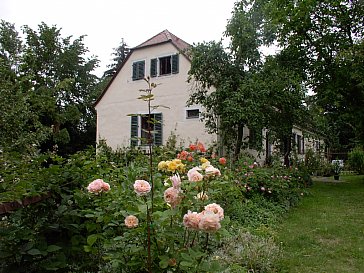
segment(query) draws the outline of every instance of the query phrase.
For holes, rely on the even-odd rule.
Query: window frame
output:
[[[135,81],[144,79],[145,75],[146,61],[144,60],[136,60],[138,61],[133,61],[132,68],[132,80]]]
[[[174,74],[178,74],[179,72],[179,55],[178,53],[174,53],[172,54],[168,54],[159,56],[151,59],[150,62],[150,73],[151,77],[157,77],[170,76]],[[162,65],[167,66],[169,66],[166,68],[162,68]],[[169,59],[169,61],[164,61],[162,60],[167,60],[165,59]]]
[[[130,143],[132,147],[148,146],[148,144],[146,140],[147,134],[145,130],[149,129],[142,125],[148,123],[144,120],[148,115],[148,113],[140,113],[135,115],[131,116],[131,125],[130,123],[131,131],[131,141]],[[160,111],[159,113],[151,113],[151,119],[159,122],[154,123],[152,129],[151,127],[153,141],[152,145],[158,146],[163,145],[163,128],[162,123],[163,119],[163,115]]]
[[[201,112],[199,108],[193,108],[189,109],[186,109],[185,112],[185,118],[189,120],[199,119],[200,118],[200,114]],[[188,113],[193,111],[198,111],[198,115],[196,116],[189,116],[189,114]]]

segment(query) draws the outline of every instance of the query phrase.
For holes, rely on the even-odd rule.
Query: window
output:
[[[148,115],[139,115],[131,116],[131,146],[147,145],[149,126],[150,124],[150,130],[152,133],[152,144],[158,146],[162,145],[162,116],[161,112],[156,114],[151,114],[151,123],[148,123]]]
[[[145,73],[145,62],[144,60],[142,61],[138,61],[133,63],[132,76],[133,81],[136,80],[144,79]]]
[[[297,153],[300,154],[304,154],[304,137],[299,135],[297,135]]]
[[[199,117],[200,112],[199,109],[189,109],[187,110],[186,111],[186,119],[198,119]]]
[[[166,56],[168,57],[159,58],[159,75],[162,75],[171,74],[171,56]]]
[[[175,55],[172,55],[151,59],[151,63],[150,72],[151,77],[155,77],[159,75],[159,76],[175,74],[179,72],[179,55],[177,54],[173,54]]]

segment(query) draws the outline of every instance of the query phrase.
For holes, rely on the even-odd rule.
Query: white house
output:
[[[186,107],[186,103],[194,85],[187,82],[191,61],[186,51],[190,45],[167,30],[165,30],[132,49],[115,74],[95,104],[97,115],[97,143],[102,139],[106,141],[107,145],[114,149],[130,146],[143,146],[143,139],[146,135],[145,131],[148,127],[147,118],[148,108],[146,102],[138,99],[141,94],[140,90],[149,88],[144,78],[150,77],[150,81],[158,85],[153,91],[155,98],[152,102],[153,105],[162,105],[169,108],[161,107],[153,110],[152,118],[160,122],[153,125],[153,140],[155,145],[164,145],[172,133],[176,135],[178,143],[183,143],[187,146],[191,143],[199,141],[207,145],[217,141],[217,134],[207,134],[204,124],[199,118],[201,107],[197,106]],[[303,158],[305,151],[310,148],[318,151],[320,143],[313,138],[305,138],[302,129],[295,127],[292,132],[294,148],[299,157]],[[253,150],[247,150],[262,164],[274,151],[276,146],[266,138],[263,144],[264,152],[259,154]],[[246,142],[250,132],[249,128],[244,128],[244,138]],[[267,129],[262,132],[266,134]]]
[[[185,51],[190,45],[167,30],[165,30],[132,49],[115,74],[95,104],[97,115],[97,143],[103,138],[111,148],[115,149],[132,145],[138,146],[143,145],[141,138],[145,136],[144,130],[148,127],[144,114],[148,114],[147,103],[137,98],[141,95],[139,90],[149,88],[144,78],[150,76],[150,81],[158,85],[153,91],[155,98],[152,102],[153,105],[162,105],[169,108],[162,107],[152,110],[153,118],[162,122],[154,125],[155,133],[153,138],[156,145],[164,145],[172,132],[176,135],[178,142],[183,142],[187,145],[200,141],[208,145],[216,140],[216,135],[207,134],[204,125],[199,118],[200,106],[187,107],[186,103],[189,97],[191,86],[187,81],[190,67],[190,60]],[[131,114],[136,114],[139,116],[127,116]]]

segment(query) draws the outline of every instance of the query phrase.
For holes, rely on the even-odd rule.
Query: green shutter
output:
[[[177,54],[173,55],[172,56],[172,74],[176,74],[179,73],[179,55]]]
[[[159,114],[154,114],[155,123],[154,126],[154,132],[155,130],[154,139],[154,145],[159,146],[161,146],[163,144],[162,133],[162,113],[157,113]]]
[[[143,79],[145,74],[145,61],[141,61],[140,63],[139,61],[138,74],[138,79]]]
[[[137,63],[133,63],[132,72],[132,80],[136,80],[137,78]]]
[[[133,147],[138,145],[138,116],[131,116],[131,146]]]
[[[145,72],[145,61],[139,61],[134,63],[133,64],[133,69],[132,67],[133,72],[132,77],[133,80],[139,80],[144,78]]]
[[[156,59],[151,59],[151,63],[150,72],[151,77],[156,77],[157,75],[157,59],[155,58]]]

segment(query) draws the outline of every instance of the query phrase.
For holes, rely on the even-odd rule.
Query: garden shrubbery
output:
[[[13,200],[20,200],[25,197],[47,193],[47,198],[3,215],[0,226],[0,242],[1,272],[149,272],[192,272],[223,272],[220,261],[211,259],[214,252],[222,250],[226,261],[237,260],[231,264],[231,273],[236,268],[250,268],[263,273],[269,265],[259,265],[255,262],[241,262],[256,251],[252,245],[247,246],[241,259],[236,259],[235,246],[225,243],[239,235],[243,239],[256,237],[248,244],[266,245],[274,250],[271,258],[276,257],[277,252],[270,241],[249,233],[275,223],[279,217],[303,195],[309,182],[306,175],[298,168],[262,168],[253,162],[239,162],[231,169],[225,158],[217,158],[200,144],[183,151],[176,151],[164,149],[155,150],[150,172],[148,156],[134,150],[122,150],[115,152],[101,146],[96,156],[93,148],[65,159],[53,154],[41,155],[30,160],[14,160],[2,154],[1,185],[0,199],[2,203]],[[236,234],[236,227],[244,228],[247,233]]]
[[[154,148],[149,156],[133,149],[123,149],[116,152],[101,144],[95,157],[93,149],[75,155],[67,159],[59,157],[52,153],[24,159],[2,155],[3,169],[0,200],[6,203],[34,196],[42,196],[38,202],[7,214],[1,221],[3,243],[0,248],[0,254],[4,261],[1,265],[4,271],[10,272],[22,267],[27,272],[37,272],[55,270],[62,271],[119,272],[161,272],[165,271],[188,272],[192,270],[200,272],[218,272],[222,270],[217,261],[212,262],[210,254],[223,247],[226,251],[223,241],[231,237],[231,225],[253,230],[272,224],[304,194],[304,190],[311,182],[305,168],[293,167],[289,169],[278,167],[268,169],[262,168],[250,159],[227,165],[226,158],[218,158],[200,142],[190,145],[189,149],[180,151],[169,148]],[[249,264],[257,273],[259,268]]]
[[[364,152],[363,148],[357,147],[356,146],[348,155],[348,162],[351,169],[359,174],[364,174]]]

